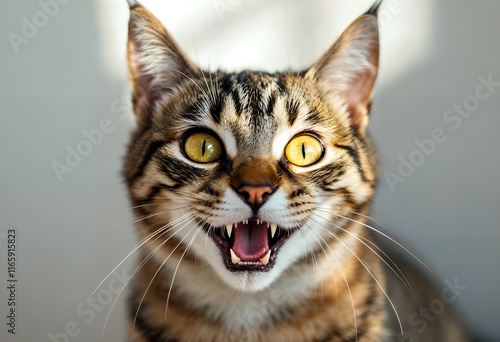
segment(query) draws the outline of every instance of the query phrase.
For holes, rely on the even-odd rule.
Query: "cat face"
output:
[[[238,73],[204,72],[190,62],[156,18],[140,5],[131,10],[129,33],[129,67],[133,89],[133,102],[138,124],[129,147],[125,165],[125,177],[138,220],[138,229],[149,251],[163,266],[178,269],[184,267],[210,269],[226,284],[241,291],[257,291],[267,287],[299,264],[313,263],[315,254],[321,253],[326,243],[347,232],[354,213],[362,212],[369,206],[375,180],[370,151],[365,131],[378,62],[378,33],[376,16],[369,12],[357,19],[322,58],[312,67],[304,72],[268,73],[246,71]]]

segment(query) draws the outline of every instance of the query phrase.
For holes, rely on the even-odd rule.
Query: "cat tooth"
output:
[[[270,224],[271,234],[271,236],[273,239],[276,233],[277,228],[277,224]]]
[[[263,266],[266,266],[269,262],[271,254],[271,250],[269,250],[267,254],[262,258],[259,260]]]
[[[226,224],[226,231],[228,235],[228,237],[231,237],[232,232],[233,228],[233,224]]]
[[[267,221],[267,227],[269,230],[270,225],[269,221],[268,223]]]
[[[260,225],[261,223],[261,222],[258,218],[257,220],[257,224]]]
[[[240,262],[240,258],[236,256],[236,255],[232,249],[230,249],[231,260],[232,264],[236,265],[237,264]]]

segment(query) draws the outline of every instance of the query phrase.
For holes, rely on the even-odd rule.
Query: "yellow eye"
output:
[[[222,154],[222,148],[221,144],[217,138],[212,135],[208,133],[201,132],[197,132],[187,137],[184,143],[184,152],[188,158],[195,162],[202,163],[210,163],[218,160]]]
[[[301,135],[292,139],[288,144],[285,149],[285,156],[288,161],[293,164],[299,166],[303,167],[311,165],[318,161],[323,155],[323,147],[320,141],[314,137],[309,135]]]

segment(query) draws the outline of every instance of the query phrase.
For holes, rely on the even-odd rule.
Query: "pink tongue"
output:
[[[267,223],[258,224],[254,221],[251,221],[247,224],[238,223],[236,228],[233,231],[234,237],[233,250],[238,257],[243,261],[257,261],[263,257],[269,251]]]

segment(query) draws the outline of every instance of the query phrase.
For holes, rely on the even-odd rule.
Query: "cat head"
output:
[[[367,211],[375,182],[373,160],[366,134],[373,89],[378,69],[379,47],[377,13],[379,1],[365,14],[356,19],[326,53],[306,71],[270,73],[247,71],[232,73],[203,71],[189,60],[160,22],[142,6],[132,2],[129,25],[128,58],[137,128],[132,137],[125,163],[125,176],[141,236],[167,266],[171,263],[183,267],[210,269],[226,284],[241,291],[258,291],[270,285],[297,265],[310,263],[354,223],[353,214]]]

